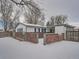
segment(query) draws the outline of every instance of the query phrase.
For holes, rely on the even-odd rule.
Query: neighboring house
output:
[[[47,27],[48,32],[49,32],[52,33],[50,32],[59,34],[66,33],[66,31],[73,31],[74,30],[74,26],[66,24],[62,24],[60,25],[56,25],[48,27],[50,26]]]
[[[44,26],[32,24],[27,24],[19,23],[17,27],[16,28],[16,32],[46,32],[46,27]]]
[[[0,19],[0,32],[3,32],[4,30],[4,24],[3,20]]]
[[[55,25],[55,33],[62,34],[62,33],[66,33],[66,31],[73,31],[74,30],[74,26],[66,24],[62,24],[60,25]]]

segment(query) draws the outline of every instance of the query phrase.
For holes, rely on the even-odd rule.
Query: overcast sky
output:
[[[69,19],[69,23],[74,25],[78,25],[79,19],[79,0],[37,0],[37,1],[42,9],[44,9],[44,11],[46,15],[47,21],[51,16],[60,15],[67,15]]]

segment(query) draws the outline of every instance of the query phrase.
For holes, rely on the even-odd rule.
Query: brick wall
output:
[[[16,32],[15,35],[15,37],[17,40],[24,41],[24,36],[22,32]]]
[[[49,33],[46,33],[44,36],[44,45],[47,44],[48,44],[58,41],[65,39],[64,38],[63,34],[61,35]]]
[[[25,37],[25,41],[29,41],[34,43],[38,43],[38,37],[37,33],[31,32],[27,32],[29,33],[26,33]]]
[[[38,43],[38,37],[37,33],[31,32],[21,33],[23,32],[16,32],[15,35],[17,37],[14,37],[18,40],[23,41],[28,41],[34,43]]]
[[[15,34],[15,38],[18,40],[23,41],[29,41],[34,43],[38,43],[38,38],[43,38],[44,36],[43,37],[44,33],[36,32],[28,32],[24,33],[20,32],[16,32]]]

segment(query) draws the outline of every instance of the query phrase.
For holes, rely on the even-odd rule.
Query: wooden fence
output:
[[[77,41],[78,43],[79,39],[79,31],[66,31],[66,40],[73,41]]]
[[[12,32],[0,32],[0,38],[12,36]]]

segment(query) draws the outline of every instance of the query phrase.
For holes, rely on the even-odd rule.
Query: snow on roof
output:
[[[57,26],[62,26],[74,28],[76,26],[74,26],[67,24],[62,24],[58,25],[54,25]]]
[[[62,26],[74,28],[76,26],[74,26],[67,24],[62,24],[58,26]]]
[[[43,26],[36,24],[30,24],[24,23],[20,23],[18,24],[22,24],[29,27],[45,27],[47,26]]]

